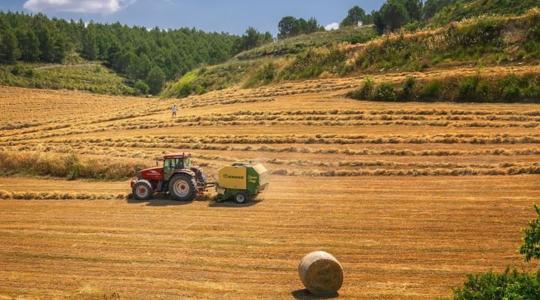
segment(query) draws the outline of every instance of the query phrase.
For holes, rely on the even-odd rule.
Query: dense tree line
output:
[[[308,34],[319,31],[324,31],[324,27],[319,24],[315,18],[311,18],[307,20],[300,18],[296,18],[291,16],[287,16],[282,18],[278,25],[278,31],[279,29],[278,38],[281,39],[288,38],[296,36],[302,34]]]
[[[355,26],[368,24],[372,24],[373,22],[373,18],[372,14],[366,14],[366,13],[363,9],[358,6],[355,6],[349,10],[347,15],[342,21],[340,24],[340,27]]]
[[[227,60],[236,53],[272,40],[271,35],[262,34],[251,28],[243,37],[222,33],[208,33],[193,29],[184,28],[173,30],[163,30],[156,28],[149,30],[143,27],[131,27],[119,24],[107,24],[85,23],[81,21],[68,21],[60,19],[50,19],[41,14],[32,16],[20,13],[0,13],[0,63],[11,64],[19,60],[30,62],[62,63],[67,55],[74,52],[89,60],[101,60],[112,69],[128,78],[132,85],[137,87],[143,92],[147,91],[156,94],[160,91],[165,81],[181,75],[203,64],[216,64]]]
[[[0,14],[0,63],[13,63],[19,59],[31,62],[40,61],[55,63],[60,62],[65,58],[68,46],[66,36],[52,22],[42,15],[38,15],[32,18],[19,14]]]
[[[374,11],[368,14],[361,8],[357,6],[355,6],[349,10],[347,15],[340,25],[341,26],[356,26],[359,24],[374,24],[379,32],[380,33],[393,31],[400,28],[404,25],[411,22],[423,20],[424,16],[424,3],[420,0],[387,0],[383,5],[379,11]],[[434,13],[448,2],[455,1],[453,0],[426,0],[426,5],[429,9],[430,16],[432,16]]]
[[[360,22],[363,24],[374,24],[379,33],[391,32],[400,28],[407,24],[429,20],[439,11],[448,6],[459,1],[457,0],[427,0],[423,2],[422,0],[387,0],[378,11],[373,11],[368,14],[361,8],[356,6],[350,9],[345,19],[341,22],[341,26],[356,26]]]
[[[269,43],[273,41],[273,35],[269,32],[264,33],[258,32],[255,28],[251,27],[247,29],[245,34],[239,38],[235,44],[234,50],[237,53],[257,47]]]

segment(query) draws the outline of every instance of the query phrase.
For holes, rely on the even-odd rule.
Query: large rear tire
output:
[[[148,200],[152,197],[153,193],[153,190],[151,186],[147,183],[143,181],[141,181],[136,183],[133,187],[132,192],[134,199],[139,200]]]
[[[187,174],[178,174],[171,179],[169,183],[169,191],[171,196],[174,200],[183,201],[192,201],[196,198],[197,192],[195,179],[191,176]]]

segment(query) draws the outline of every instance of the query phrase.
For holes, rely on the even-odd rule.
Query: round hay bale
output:
[[[328,253],[323,251],[316,251],[311,253],[310,253],[303,258],[300,263],[298,269],[300,277],[305,287],[314,295],[323,295],[336,294],[341,287],[343,282],[343,269],[339,261],[335,257]]]

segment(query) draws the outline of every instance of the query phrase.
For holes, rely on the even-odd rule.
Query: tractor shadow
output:
[[[292,297],[296,299],[309,300],[328,299],[332,299],[339,298],[339,293],[335,293],[321,296],[317,296],[312,294],[306,289],[301,289],[291,292]]]
[[[137,200],[132,197],[127,198],[127,203],[130,204],[142,204],[146,203],[146,206],[162,207],[167,206],[180,206],[192,204],[195,201],[176,201],[169,198],[165,195],[156,195],[153,199],[147,200]]]
[[[201,197],[196,199],[192,201],[178,201],[170,199],[167,195],[155,195],[153,199],[147,200],[136,200],[130,195],[127,200],[128,204],[146,204],[146,206],[158,207],[173,206],[181,206],[188,205],[199,202],[208,202],[208,206],[212,208],[243,208],[250,207],[256,205],[263,200],[253,200],[245,204],[238,204],[233,201],[216,202],[215,197]]]

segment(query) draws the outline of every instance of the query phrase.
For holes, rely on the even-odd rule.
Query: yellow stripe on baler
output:
[[[225,167],[219,170],[219,178],[218,185],[223,188],[234,189],[247,189],[247,182],[246,178],[247,174],[247,169],[244,167],[238,167],[228,166],[230,167]]]

